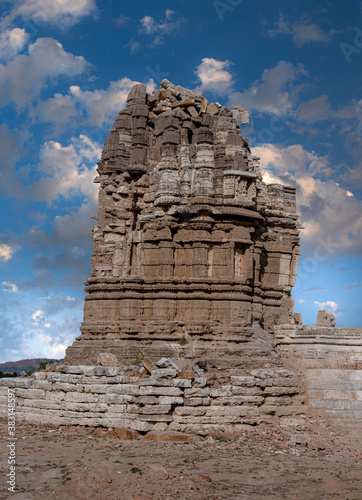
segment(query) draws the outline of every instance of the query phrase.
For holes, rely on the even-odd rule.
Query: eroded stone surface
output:
[[[295,282],[299,253],[299,234],[295,187],[276,185],[265,185],[261,176],[258,157],[252,155],[247,140],[240,135],[240,125],[247,122],[247,111],[240,105],[232,111],[215,103],[210,103],[197,91],[187,90],[164,79],[159,90],[147,95],[145,85],[135,85],[128,96],[126,109],[121,111],[105,143],[95,182],[100,184],[97,224],[93,229],[94,251],[92,257],[93,271],[88,281],[82,334],[67,351],[66,364],[95,364],[100,351],[115,354],[120,362],[149,358],[194,356],[205,360],[212,365],[231,366],[237,357],[246,367],[252,353],[255,366],[265,362],[265,351],[252,338],[252,323],[260,323],[272,329],[274,325],[294,322],[291,289]]]

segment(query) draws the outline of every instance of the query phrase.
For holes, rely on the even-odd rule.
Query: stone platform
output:
[[[362,328],[307,326],[299,326],[284,325],[276,327],[276,343],[281,354],[284,366],[293,369],[302,382],[304,392],[308,398],[308,406],[315,415],[352,434],[360,435],[362,431]]]
[[[36,372],[33,378],[0,379],[0,417],[5,417],[9,386],[16,389],[16,420],[36,424],[69,425],[80,425],[129,428],[141,432],[170,430],[205,434],[216,431],[236,431],[244,429],[246,425],[258,425],[262,423],[277,423],[280,418],[293,419],[304,414],[305,408],[298,381],[292,372],[282,368],[256,369],[244,372],[233,370],[217,376],[208,375],[197,365],[181,370],[177,364],[165,358],[157,364],[167,368],[156,368],[147,373],[142,365],[105,367],[75,366],[60,365],[54,372]]]

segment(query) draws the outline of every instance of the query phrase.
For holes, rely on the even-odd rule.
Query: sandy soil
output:
[[[17,489],[15,493],[8,492],[6,482],[9,471],[6,420],[0,420],[1,435],[0,499],[17,499],[136,500],[229,500],[270,499],[320,500],[327,499],[362,500],[362,490],[361,441],[338,434],[322,428],[296,431],[268,428],[246,431],[236,436],[229,436],[221,433],[195,443],[163,442],[146,441],[142,439],[121,441],[113,430],[66,427],[34,426],[17,424],[16,477]]]

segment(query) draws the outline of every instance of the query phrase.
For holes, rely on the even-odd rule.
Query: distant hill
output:
[[[56,359],[38,358],[33,359],[28,359],[16,361],[11,361],[0,364],[0,371],[5,372],[15,372],[19,374],[23,371],[38,370],[41,362],[45,362],[50,363],[62,361]]]

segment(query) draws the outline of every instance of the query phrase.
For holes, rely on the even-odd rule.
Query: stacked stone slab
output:
[[[93,229],[94,251],[92,257],[93,271],[86,284],[87,294],[81,335],[67,351],[65,363],[70,364],[94,364],[100,352],[114,353],[120,362],[127,362],[146,355],[155,361],[162,356],[177,357],[191,355],[205,359],[212,365],[234,366],[235,359],[249,363],[252,356],[256,368],[266,362],[266,354],[251,338],[253,334],[252,323],[259,323],[272,330],[274,325],[294,322],[291,289],[295,282],[299,253],[299,231],[296,210],[296,192],[294,187],[263,183],[258,157],[252,155],[247,140],[240,135],[240,125],[248,121],[247,112],[239,105],[233,111],[208,101],[197,91],[188,90],[164,80],[159,90],[147,95],[145,85],[135,85],[129,93],[126,109],[121,111],[105,143],[95,182],[100,184],[97,224]]]
[[[281,368],[269,369],[258,369],[247,372],[226,373],[226,383],[216,383],[197,365],[187,367],[182,370],[170,360],[163,358],[159,364],[168,368],[156,368],[148,375],[141,365],[117,367],[87,366],[58,366],[55,372],[36,372],[33,378],[0,379],[0,417],[6,417],[8,392],[8,387],[15,387],[17,420],[35,424],[68,425],[79,425],[128,428],[143,432],[168,430],[204,433],[221,430],[238,431],[249,425],[277,422],[279,418],[295,418],[304,414],[304,398],[299,393],[299,384],[293,372]]]

